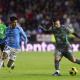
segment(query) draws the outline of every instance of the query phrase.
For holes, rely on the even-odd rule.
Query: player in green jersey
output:
[[[55,73],[52,74],[55,76],[60,76],[61,75],[60,72],[60,62],[63,56],[67,58],[69,60],[74,63],[80,64],[80,60],[75,58],[73,54],[72,53],[72,48],[69,41],[69,36],[68,38],[69,33],[71,33],[77,37],[79,37],[80,38],[75,32],[74,34],[74,29],[72,27],[68,26],[61,25],[60,20],[57,19],[51,23],[54,25],[50,26],[44,26],[46,27],[43,26],[39,27],[45,31],[51,31],[54,35],[56,43],[55,44],[56,48],[55,53],[54,57],[55,56],[54,60],[55,66],[55,71],[56,69]]]
[[[80,60],[74,57],[74,55],[72,53],[72,48],[70,44],[68,34],[71,33],[75,35],[75,36],[80,38],[77,34],[74,33],[74,29],[72,27],[72,29],[66,26],[67,27],[62,26],[60,22],[60,20],[56,20],[54,23],[54,27],[52,27],[52,31],[54,34],[56,42],[56,45],[55,56],[54,60],[55,59],[54,61],[55,65],[55,70],[56,70],[54,74],[52,75],[56,76],[60,76],[61,75],[60,72],[60,62],[63,56],[69,60],[74,63],[80,64]]]
[[[3,59],[2,55],[3,57],[3,52],[5,45],[6,40],[5,42],[6,39],[6,26],[3,22],[1,17],[0,20],[0,68],[1,68],[3,64],[2,57]]]

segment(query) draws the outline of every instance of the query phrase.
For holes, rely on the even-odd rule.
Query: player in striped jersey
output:
[[[25,33],[21,27],[20,28],[20,24],[19,26],[17,22],[18,21],[16,17],[12,16],[11,18],[10,16],[10,24],[7,29],[6,34],[6,38],[7,36],[6,40],[7,44],[6,43],[6,48],[4,50],[4,57],[7,53],[8,57],[8,61],[7,66],[8,67],[12,69],[14,68],[14,62],[16,58],[16,52],[17,54],[20,50],[20,47],[21,37],[23,37],[25,42],[27,43],[27,37]]]

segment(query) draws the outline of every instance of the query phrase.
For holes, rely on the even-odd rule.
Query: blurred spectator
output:
[[[74,25],[78,26],[78,30],[80,27],[80,0],[0,0],[0,14],[3,14],[5,20],[8,20],[5,18],[7,18],[11,15],[16,15],[19,19],[19,21],[23,27],[27,32],[27,29],[30,33],[35,31],[38,32],[38,31],[42,33],[45,33],[39,29],[38,26],[39,26],[41,22],[45,22],[46,24],[45,18],[44,16],[46,15],[50,17],[51,18],[56,17],[61,19],[63,23],[64,21],[65,23],[67,22],[63,19],[61,18],[65,17],[65,13],[67,15],[69,15],[70,19],[71,20],[72,20],[72,16],[73,14],[75,19],[76,17],[76,22],[75,20],[73,25],[76,26]],[[48,24],[47,26],[49,26]]]

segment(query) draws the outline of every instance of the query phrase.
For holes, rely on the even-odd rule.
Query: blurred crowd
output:
[[[69,24],[73,26],[76,31],[80,33],[80,0],[0,0],[0,16],[3,16],[3,19],[6,24],[7,24],[7,21],[9,20],[7,20],[9,16],[15,15],[16,16],[19,18],[19,22],[23,28],[23,29],[29,33],[35,34],[38,33],[43,33],[43,31],[38,27],[42,24],[49,26],[51,26],[51,23],[55,17],[61,20],[61,23],[67,25]]]

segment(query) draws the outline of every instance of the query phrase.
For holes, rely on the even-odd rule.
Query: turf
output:
[[[24,52],[25,53],[21,53],[17,55],[16,64],[15,69],[13,70],[8,69],[7,67],[2,68],[0,71],[0,80],[80,80],[80,65],[74,64],[67,60],[68,59],[63,58],[61,62],[61,70],[62,76],[58,77],[52,76],[52,74],[55,70],[54,69],[54,64],[53,60],[54,62],[54,57],[53,53],[49,52],[43,52],[45,53],[41,52],[32,52],[28,53]],[[69,71],[71,68],[72,67],[76,67],[78,70],[78,72],[76,76],[71,76],[69,75]],[[80,57],[80,53],[79,52],[75,54],[77,57]]]

